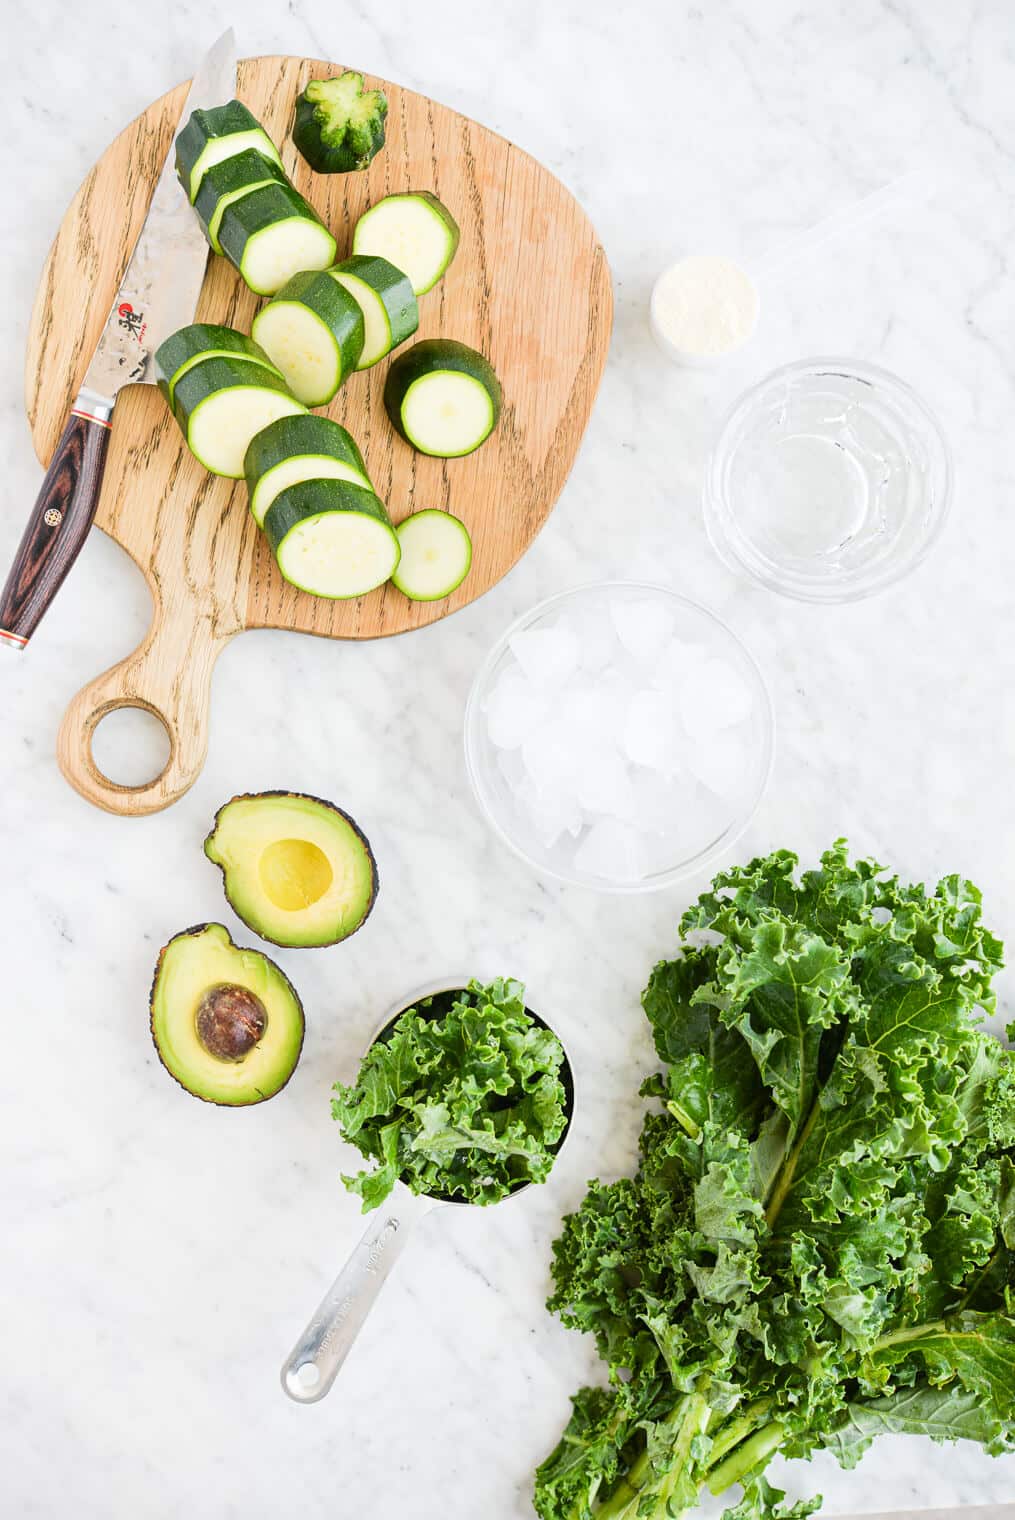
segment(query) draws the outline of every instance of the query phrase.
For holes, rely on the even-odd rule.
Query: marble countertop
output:
[[[241,52],[311,53],[401,81],[480,118],[539,157],[575,191],[599,230],[614,270],[618,310],[611,355],[587,439],[554,516],[530,553],[497,589],[455,618],[404,639],[352,647],[267,631],[238,638],[218,663],[209,759],[198,785],[168,813],[130,822],[94,812],[65,785],[54,762],[54,734],[69,697],[144,635],[148,594],[122,551],[96,532],[27,656],[0,658],[0,914],[5,988],[0,1093],[3,1414],[0,1456],[5,1515],[86,1520],[274,1520],[279,1515],[526,1520],[531,1469],[558,1437],[570,1393],[595,1367],[593,1348],[544,1313],[549,1239],[588,1178],[629,1168],[640,1114],[634,1091],[652,1060],[637,995],[702,879],[641,899],[615,899],[541,882],[490,837],[468,794],[460,745],[463,702],[480,657],[510,619],[553,590],[608,574],[659,577],[724,615],[765,665],[777,708],[778,754],[769,793],[737,855],[792,845],[809,861],[839,834],[915,880],[960,869],[983,887],[992,926],[1015,934],[1015,620],[1012,480],[1015,476],[1015,23],[1006,0],[700,3],[478,5],[255,0],[162,6],[103,0],[78,8],[44,0],[11,39],[2,65],[5,184],[2,404],[6,469],[0,560],[8,563],[40,479],[23,414],[21,363],[33,284],[64,207],[92,161],[125,121],[182,76],[221,28],[235,20]],[[462,964],[520,975],[575,1051],[583,1096],[573,1144],[549,1184],[508,1210],[441,1212],[426,1221],[329,1399],[308,1409],[285,1400],[278,1365],[362,1228],[327,1107],[332,1080],[349,1075],[380,1012],[402,992]],[[793,604],[733,579],[708,549],[699,509],[703,459],[720,417],[740,389],[779,363],[815,353],[862,355],[913,381],[944,418],[958,468],[954,511],[933,557],[909,580],[875,600],[831,609]],[[230,913],[200,847],[216,807],[235,792],[277,786],[335,797],[368,828],[384,874],[379,907],[357,938],[330,951],[278,954],[309,1009],[306,1053],[286,1092],[260,1109],[229,1113],[191,1101],[166,1078],[151,1049],[145,1002],[157,949],[183,926]],[[768,284],[755,343],[719,373],[678,372],[653,347],[646,326],[647,292],[662,263],[681,252],[717,249],[754,260],[905,171],[927,172],[927,195]],[[823,1489],[829,1513],[1012,1500],[1015,1459],[895,1439],[880,1444],[851,1475],[821,1463],[785,1473],[794,1495]]]

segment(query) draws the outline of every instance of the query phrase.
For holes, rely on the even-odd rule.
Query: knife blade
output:
[[[193,320],[205,272],[209,246],[175,172],[175,138],[193,110],[222,104],[234,95],[236,74],[235,38],[231,27],[212,45],[194,76],[144,221],[94,353],[56,449],[0,599],[0,646],[23,650],[81,550],[97,509],[116,395],[128,384],[154,383],[154,351],[171,332]]]

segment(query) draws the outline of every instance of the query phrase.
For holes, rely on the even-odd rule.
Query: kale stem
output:
[[[893,1345],[903,1344],[944,1330],[946,1324],[942,1319],[896,1330],[886,1334],[879,1338],[871,1347],[868,1355],[874,1355],[880,1350]]]
[[[714,1438],[708,1461],[708,1471],[715,1467],[729,1451],[743,1440],[766,1419],[775,1402],[772,1398],[765,1398],[757,1401],[747,1407],[724,1427],[719,1432]]]
[[[719,1496],[729,1487],[768,1459],[780,1445],[785,1432],[782,1423],[776,1420],[762,1427],[733,1450],[729,1456],[710,1472],[706,1480],[707,1486],[713,1495]]]
[[[610,1495],[596,1511],[596,1520],[621,1520],[630,1505],[634,1502],[640,1501],[642,1489],[650,1476],[650,1464],[648,1444]],[[666,1419],[665,1424],[673,1428],[679,1428],[684,1418],[690,1397],[686,1395],[680,1398]]]
[[[767,1226],[771,1230],[792,1185],[801,1152],[814,1127],[820,1111],[819,1103],[815,1101],[806,1121],[785,1161],[779,1170],[776,1183],[766,1208],[765,1219]]]

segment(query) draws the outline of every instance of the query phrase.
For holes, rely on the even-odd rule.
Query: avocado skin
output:
[[[366,922],[374,908],[379,890],[379,874],[376,859],[368,838],[353,818],[343,809],[329,801],[311,794],[279,789],[236,795],[220,806],[214,816],[212,828],[204,842],[205,855],[222,873],[224,894],[233,908],[227,889],[225,868],[208,856],[208,847],[217,830],[221,813],[232,804],[241,801],[257,801],[274,798],[294,798],[309,801],[338,814],[351,828],[363,845],[371,866],[371,895],[363,916],[353,933],[357,932]],[[244,924],[263,941],[284,949],[299,948],[286,945],[265,933],[257,926],[238,914]],[[345,935],[311,948],[327,948],[353,937]]]
[[[177,940],[202,934],[214,926],[224,929],[231,947],[239,949],[225,927],[213,920],[191,926],[175,934],[159,951],[149,995],[149,1028],[156,1053],[163,1068],[184,1092],[214,1106],[227,1108],[257,1106],[253,1104],[230,1105],[208,1097],[193,1087],[189,1087],[172,1071],[163,1058],[154,1029],[155,1008],[154,1003],[156,989],[164,958],[171,945]],[[275,961],[269,961],[273,968],[289,989],[300,1015],[300,1043],[291,1073],[271,1097],[277,1096],[288,1084],[299,1063],[304,1045],[306,1028],[305,1012],[302,1001],[292,984]]]

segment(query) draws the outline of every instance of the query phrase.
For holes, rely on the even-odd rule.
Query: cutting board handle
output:
[[[167,611],[157,603],[151,629],[135,651],[82,689],[68,706],[58,737],[57,758],[64,777],[87,801],[111,813],[126,816],[146,815],[164,809],[179,799],[195,782],[206,758],[212,672],[219,652],[237,630],[217,631],[211,617],[183,604]],[[92,751],[92,738],[99,723],[115,709],[138,708],[153,714],[165,726],[171,750],[163,773],[142,786],[127,786],[112,781],[97,768]]]

